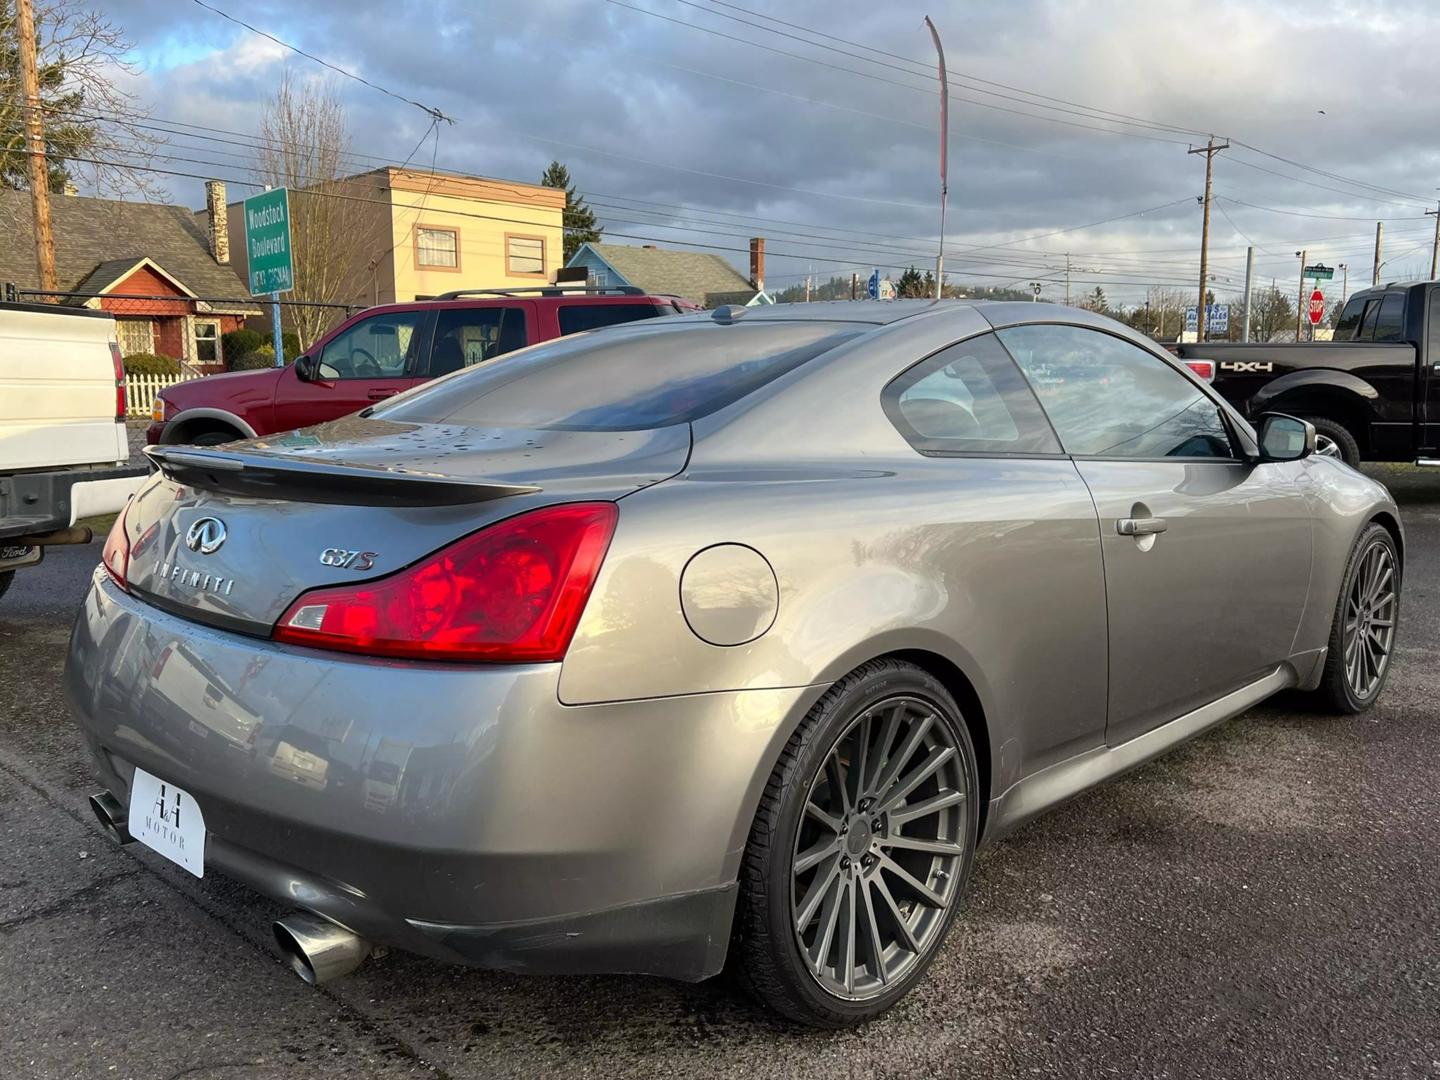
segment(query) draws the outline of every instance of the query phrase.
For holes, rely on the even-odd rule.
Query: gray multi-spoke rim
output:
[[[969,850],[968,770],[950,723],[942,719],[935,704],[907,694],[890,698],[860,713],[832,745],[808,791],[792,850],[791,920],[802,955],[816,981],[828,993],[847,1000],[867,1000],[883,994],[935,948],[956,900]]]
[[[1316,435],[1315,455],[1335,458],[1344,460],[1339,444],[1334,439],[1322,434]]]
[[[1350,690],[1360,699],[1369,698],[1377,692],[1388,665],[1394,640],[1398,596],[1394,557],[1388,545],[1377,538],[1359,556],[1357,570],[1345,601],[1343,639],[1345,673]]]

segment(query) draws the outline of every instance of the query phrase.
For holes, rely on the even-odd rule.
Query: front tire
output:
[[[825,693],[790,739],[766,788],[752,829],[742,870],[736,953],[743,977],[762,1001],[791,1020],[818,1027],[839,1028],[860,1024],[882,1014],[915,986],[937,954],[960,906],[974,857],[979,796],[974,751],[958,706],[939,680],[909,663],[882,659],[861,666]]]
[[[1355,437],[1345,425],[1325,417],[1312,416],[1304,418],[1315,427],[1317,439],[1316,452],[1318,456],[1328,456],[1342,461],[1353,468],[1358,468],[1361,458],[1358,442]]]
[[[1398,622],[1400,589],[1400,565],[1396,543],[1388,530],[1373,522],[1361,534],[1348,560],[1335,610],[1324,672],[1317,694],[1326,706],[1340,713],[1357,714],[1374,706],[1388,678]]]

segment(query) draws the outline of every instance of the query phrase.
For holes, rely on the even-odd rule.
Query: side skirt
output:
[[[1294,670],[1286,663],[1260,679],[1221,698],[1117,746],[1094,748],[1021,779],[992,802],[984,842],[988,843],[1069,798],[1152,759],[1208,729],[1239,714],[1273,694],[1298,683]]]

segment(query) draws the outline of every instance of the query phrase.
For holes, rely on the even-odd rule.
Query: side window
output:
[[[527,345],[525,311],[520,307],[492,306],[441,310],[437,317],[428,375],[435,377],[478,364]]]
[[[1360,328],[1356,334],[1354,340],[1359,341],[1369,341],[1374,339],[1375,328],[1378,315],[1380,310],[1381,302],[1379,298],[1370,298],[1366,303],[1362,316]]]
[[[1375,324],[1373,340],[1377,342],[1397,342],[1403,340],[1404,332],[1404,294],[1400,292],[1387,292],[1380,307]]]
[[[424,316],[423,312],[412,311],[379,314],[358,322],[326,344],[320,357],[320,375],[327,379],[395,378],[415,370],[419,344],[417,328]]]
[[[1440,368],[1440,288],[1432,288],[1430,292],[1427,323],[1428,347],[1429,362],[1432,367]]]
[[[987,334],[950,346],[904,372],[885,388],[881,404],[892,423],[916,449],[924,453],[1053,454],[1061,452],[1055,436],[1025,381],[993,334]]]
[[[1365,307],[1365,298],[1360,295],[1348,301],[1343,310],[1334,330],[1333,341],[1352,341],[1356,338],[1361,322]]]
[[[1025,374],[1053,424],[1066,451],[1073,455],[1142,458],[1232,458],[1229,436],[1218,406],[1186,377],[1157,356],[1125,340],[1099,331],[1064,325],[1026,325],[998,331],[999,338]]]
[[[561,336],[670,313],[671,308],[664,308],[652,303],[635,304],[617,303],[593,304],[571,303],[559,307],[557,314]]]

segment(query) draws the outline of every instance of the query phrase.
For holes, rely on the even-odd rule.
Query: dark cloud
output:
[[[607,3],[572,0],[420,4],[251,0],[232,13],[364,76],[458,118],[416,156],[421,163],[531,181],[556,156],[601,204],[619,196],[693,208],[673,211],[672,226],[719,211],[769,220],[711,232],[665,229],[660,217],[603,208],[614,232],[740,248],[750,231],[770,236],[772,278],[875,262],[925,265],[936,227],[936,99],[932,83],[897,59],[869,53],[880,65],[820,49],[745,25],[669,0],[633,0],[633,6],[834,65],[807,63]],[[931,59],[922,17],[929,11],[941,27],[952,71],[1122,113],[1233,137],[1297,161],[1415,196],[1433,192],[1439,160],[1432,136],[1431,59],[1440,40],[1440,9],[1425,3],[1360,7],[1342,3],[1210,5],[1082,0],[954,6],[750,0],[743,6],[902,56]],[[1002,112],[1045,112],[999,86],[964,89],[955,92],[973,100],[952,106],[950,249],[996,245],[1199,195],[1203,159],[1185,155],[1187,135],[1131,127],[1160,141],[1118,136]],[[1246,235],[1259,244],[1262,276],[1293,277],[1295,248],[1307,244],[1318,257],[1366,265],[1375,216],[1420,218],[1415,199],[1373,192],[1237,148],[1217,158],[1213,257],[1223,285],[1240,282]],[[321,70],[192,4],[108,0],[106,12],[129,30],[148,69],[138,88],[158,117],[251,132],[268,88],[283,65],[321,78]],[[1150,215],[949,260],[949,266],[999,280],[1054,276],[1070,250],[1077,278],[1188,283],[1194,276],[1200,210],[1192,200]],[[399,161],[428,129],[424,114],[356,83],[342,82],[356,153]],[[1423,219],[1389,223],[1394,256],[1426,240]],[[184,152],[237,176],[244,164],[188,145]],[[198,204],[196,185],[177,179],[172,195]],[[1134,298],[1143,288],[1114,283],[1110,295]],[[1395,268],[1426,269],[1422,250]],[[1051,119],[1093,125],[1095,120],[1052,111]],[[864,242],[916,253],[865,250]]]

